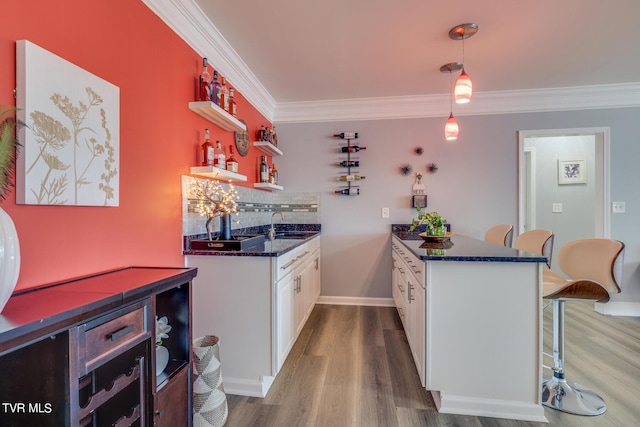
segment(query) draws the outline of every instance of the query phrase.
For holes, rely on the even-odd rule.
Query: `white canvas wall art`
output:
[[[119,206],[119,88],[114,85],[26,40],[19,40],[16,48],[17,80],[16,97],[19,117],[27,126],[21,128],[19,138],[23,146],[17,163],[16,176],[16,202],[20,204],[94,206]]]

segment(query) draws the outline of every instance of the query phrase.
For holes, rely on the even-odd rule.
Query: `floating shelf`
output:
[[[279,185],[268,183],[254,183],[254,187],[257,188],[273,190],[281,191],[284,190],[284,187]]]
[[[191,175],[196,175],[203,176],[209,178],[213,178],[221,180],[241,182],[246,182],[248,178],[244,175],[211,166],[194,166],[190,168]]]
[[[274,145],[267,141],[254,141],[253,143],[254,147],[255,147],[269,155],[274,156],[282,156],[283,152]]]
[[[247,130],[247,126],[221,108],[210,101],[201,101],[197,102],[189,102],[189,109],[223,129],[229,131],[235,131],[242,132]]]

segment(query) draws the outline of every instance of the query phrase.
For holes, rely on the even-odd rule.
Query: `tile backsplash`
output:
[[[320,193],[296,193],[280,191],[276,192],[264,191],[246,187],[234,186],[239,196],[237,203],[238,214],[233,216],[232,230],[269,224],[273,212],[282,212],[284,220],[281,219],[279,215],[274,218],[274,223],[303,224],[315,224],[320,223]],[[189,193],[189,189],[195,177],[182,175],[182,232],[183,236],[206,233],[205,224],[207,218],[202,216],[196,211],[197,201]],[[211,232],[219,232],[219,221],[216,217],[212,222]]]

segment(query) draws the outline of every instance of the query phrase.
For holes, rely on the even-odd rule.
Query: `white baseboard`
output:
[[[627,316],[640,317],[640,302],[608,302],[606,303],[595,303],[594,306],[595,311],[602,314],[616,316]]]
[[[442,395],[441,393],[432,391],[431,393],[434,398],[438,412],[445,413],[498,418],[542,422],[549,422],[544,415],[544,409],[541,405],[537,405],[532,403],[490,399],[483,399],[455,396]]]
[[[224,377],[224,371],[223,374],[223,384],[225,393],[229,394],[264,398],[276,377],[266,376],[261,377],[261,381],[252,381],[244,379],[232,378]]]
[[[317,302],[319,304],[344,305],[376,306],[387,307],[393,307],[395,306],[394,302],[392,298],[379,298],[357,297],[350,297],[328,296],[320,296]]]

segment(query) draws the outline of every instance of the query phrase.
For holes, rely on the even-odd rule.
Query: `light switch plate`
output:
[[[561,203],[553,203],[552,208],[552,212],[555,213],[562,213],[563,211],[563,204]]]
[[[382,218],[389,218],[390,212],[389,213],[389,208],[385,208],[383,207],[381,211],[381,214]]]
[[[612,202],[612,212],[615,213],[625,213],[625,208],[626,210],[625,203],[626,202]]]

